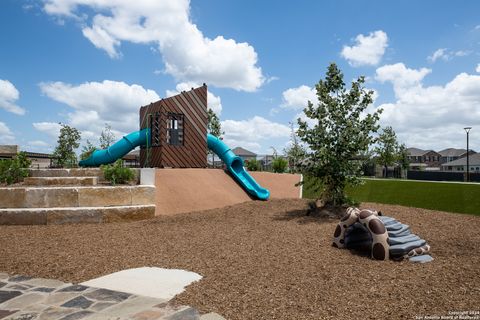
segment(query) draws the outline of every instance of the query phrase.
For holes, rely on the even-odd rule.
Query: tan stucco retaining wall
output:
[[[297,174],[281,174],[266,172],[250,172],[251,176],[263,187],[268,189],[270,192],[271,198],[300,198],[300,187],[294,187],[301,180],[301,175]]]
[[[252,200],[248,195],[230,176],[220,169],[157,169],[155,182],[156,188],[156,215],[173,214],[224,207]],[[300,188],[293,185],[300,181],[300,175],[281,174],[277,174],[262,172],[255,172],[251,175],[263,186],[271,191],[271,198],[299,198]]]

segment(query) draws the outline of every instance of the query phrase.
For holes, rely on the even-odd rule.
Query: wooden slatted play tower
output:
[[[203,86],[186,92],[184,91],[177,95],[163,99],[140,108],[140,129],[150,128],[151,132],[151,144],[142,146],[140,150],[140,163],[142,167],[173,168],[207,168],[207,87],[205,84]]]

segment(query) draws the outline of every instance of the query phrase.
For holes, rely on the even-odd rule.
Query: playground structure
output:
[[[434,259],[428,254],[430,251],[430,246],[422,239],[416,235],[412,234],[409,226],[401,223],[391,217],[383,216],[381,212],[350,207],[337,226],[334,233],[333,247],[367,251],[369,250],[373,259],[378,260],[387,260],[391,258],[395,260],[399,260],[408,259],[414,262],[428,262]]]
[[[207,168],[207,148],[216,154],[225,164],[227,171],[248,194],[256,199],[267,200],[270,195],[269,190],[261,187],[251,175],[245,170],[243,160],[234,154],[224,142],[216,137],[207,133],[207,85],[155,102],[140,108],[140,130],[130,133],[106,149],[96,150],[86,159],[79,162],[81,167],[92,167],[112,163],[121,158],[136,147],[140,147],[140,163],[142,167],[173,168]]]

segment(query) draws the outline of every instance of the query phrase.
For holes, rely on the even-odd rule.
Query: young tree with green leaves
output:
[[[102,149],[106,149],[116,141],[116,137],[115,136],[111,130],[111,126],[110,125],[106,123],[105,126],[104,130],[102,130],[99,140],[100,148]]]
[[[374,150],[377,157],[377,162],[383,166],[383,176],[386,177],[387,173],[388,166],[393,166],[391,165],[397,164],[404,170],[408,169],[409,162],[408,159],[408,152],[406,147],[404,144],[400,144],[398,140],[395,132],[391,126],[382,129],[377,140],[377,144]]]
[[[408,156],[408,152],[407,148],[405,144],[401,144],[398,149],[398,153],[397,158],[398,163],[402,169],[402,178],[405,178],[406,176],[406,170],[408,170],[410,161],[409,162]]]
[[[75,151],[79,146],[79,142],[81,138],[80,132],[75,128],[69,126],[65,124],[60,123],[61,127],[59,136],[57,141],[57,145],[54,151],[53,156],[57,166],[64,167],[73,167],[77,165],[77,157]]]
[[[86,144],[82,146],[81,154],[80,155],[80,159],[83,160],[87,159],[96,149],[95,145],[94,145],[87,138],[86,143]]]
[[[308,145],[307,158],[303,167],[305,174],[319,180],[318,189],[323,188],[320,198],[324,204],[338,206],[348,202],[345,192],[346,184],[355,185],[360,184],[361,164],[357,159],[358,155],[366,152],[375,139],[373,135],[379,128],[378,122],[381,109],[370,114],[365,114],[365,110],[373,101],[373,91],[364,89],[365,80],[363,76],[352,82],[350,89],[346,88],[341,71],[335,63],[330,63],[325,77],[315,85],[318,102],[315,106],[310,100],[304,111],[305,115],[310,119],[314,120],[315,124],[311,127],[308,122],[298,119],[299,126],[298,135],[302,141]]]
[[[290,124],[291,131],[290,140],[290,145],[284,149],[284,153],[286,156],[288,163],[290,173],[297,173],[301,172],[301,165],[305,158],[307,152],[305,147],[300,143],[299,138],[297,134],[294,129],[292,121]]]
[[[215,112],[211,109],[209,108],[207,112],[208,117],[207,128],[208,133],[209,133],[216,137],[220,138],[224,133],[221,129],[221,124],[218,117]],[[212,155],[212,165],[215,166],[215,154],[209,150],[208,153]]]
[[[387,175],[388,166],[393,165],[396,161],[398,157],[398,150],[399,146],[395,132],[391,126],[386,126],[388,127],[383,128],[381,133],[379,134],[376,147],[375,146],[374,151],[377,157],[377,162],[383,166],[383,176],[386,177]]]

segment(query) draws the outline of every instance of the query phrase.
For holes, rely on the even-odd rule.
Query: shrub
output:
[[[250,160],[246,161],[246,166],[249,172],[250,171],[260,171],[260,162],[255,159],[248,159]]]
[[[272,168],[275,173],[284,173],[286,170],[288,165],[288,161],[285,159],[280,157],[276,157],[272,162]]]
[[[125,184],[133,180],[135,175],[133,170],[127,167],[123,167],[123,161],[120,159],[113,164],[105,165],[101,166],[104,176],[106,180],[112,183],[112,185],[119,184]]]
[[[29,175],[28,167],[29,169],[31,162],[26,156],[25,152],[19,152],[15,158],[11,159],[1,160],[0,163],[0,183],[4,183],[9,184],[17,183],[23,180],[23,178]]]

